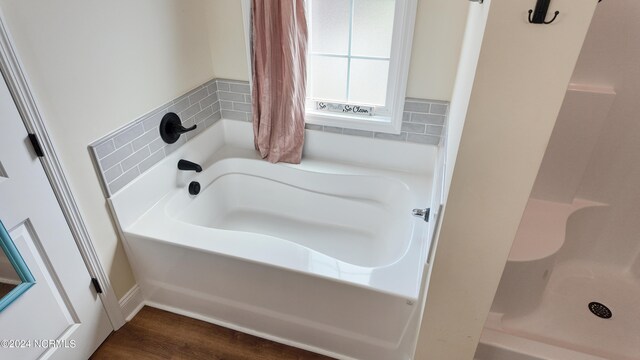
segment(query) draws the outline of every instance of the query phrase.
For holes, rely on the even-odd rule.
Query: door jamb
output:
[[[43,116],[38,108],[36,99],[31,90],[30,83],[16,52],[12,38],[6,25],[4,14],[0,10],[0,71],[5,80],[23,121],[28,132],[36,135],[40,141],[45,156],[39,158],[41,162],[66,220],[70,228],[80,253],[91,276],[97,278],[104,293],[98,294],[114,329],[118,329],[126,323],[117,298],[96,251],[78,205],[74,197],[43,120]]]

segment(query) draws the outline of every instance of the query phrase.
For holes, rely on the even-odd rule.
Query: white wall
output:
[[[416,359],[472,359],[515,235],[558,113],[597,2],[554,0],[553,7],[562,13],[553,26],[533,25],[526,21],[529,2],[506,0],[485,0],[483,4],[472,4],[469,20],[477,27],[486,18],[486,26],[466,114],[450,118],[450,122],[464,122],[457,158],[446,165],[453,168],[448,196],[429,283]],[[451,109],[465,106],[463,98],[454,97]],[[455,142],[458,131],[448,135],[448,141]],[[470,82],[459,80],[455,86],[465,86]]]
[[[450,101],[452,94],[461,51],[468,10],[468,0],[419,0],[414,36],[407,95],[409,97]]]
[[[459,148],[474,82],[488,15],[490,6],[479,6],[477,4],[469,7],[470,10],[465,31],[461,53],[461,57],[458,68],[449,114],[448,124],[446,129],[447,133],[444,142],[446,143],[444,193],[445,202],[448,197],[453,171]]]
[[[450,101],[462,42],[468,5],[466,1],[436,0],[419,0],[414,37],[407,93],[408,97],[421,98]],[[208,7],[208,15],[210,19],[212,59],[216,77],[244,80],[249,80],[242,16],[241,0],[211,0]]]
[[[530,196],[532,198],[569,204],[573,203],[599,138],[602,132],[615,97],[615,93],[612,88],[599,86],[570,84],[561,109]]]
[[[637,115],[640,111],[638,96],[640,92],[640,69],[637,64],[640,59],[640,45],[635,36],[640,33],[640,22],[636,21],[640,13],[640,4],[633,0],[619,0],[615,2],[604,2],[599,6],[572,79],[573,82],[605,86],[609,86],[615,89],[617,96],[603,128],[602,134],[586,173],[578,195],[591,199],[609,203],[624,197],[638,198],[640,191],[638,185],[640,164],[637,160],[640,147],[638,137],[640,126]]]
[[[242,0],[209,0],[207,3],[207,16],[209,29],[210,51],[215,77],[228,79],[248,81],[250,77],[248,64],[243,25],[243,15],[241,6]]]
[[[577,196],[610,204],[608,220],[602,219],[602,233],[597,245],[591,249],[596,260],[626,269],[640,264],[640,243],[638,239],[640,224],[637,220],[640,216],[640,124],[637,117],[640,112],[640,103],[637,98],[640,93],[640,43],[637,38],[640,33],[640,2],[633,0],[619,0],[615,1],[603,1],[598,8],[571,81],[602,86],[609,86],[615,89],[616,95],[582,180]]]
[[[640,232],[640,224],[637,220],[640,216],[640,159],[640,133],[638,92],[640,94],[640,45],[636,35],[640,33],[640,3],[633,0],[613,1],[599,3],[571,81],[599,89],[597,93],[585,97],[567,96],[536,180],[532,197],[559,202],[569,202],[575,197],[601,202],[609,205],[606,210],[599,210],[598,231],[589,237],[580,237],[575,243],[567,242],[562,251],[574,261],[587,261],[607,264],[621,272],[640,270],[640,244],[636,235]],[[616,97],[603,95],[610,88],[616,93]],[[570,250],[564,249],[571,244]]]
[[[117,296],[122,297],[134,283],[134,278],[107,211],[105,200],[87,150],[89,143],[213,77],[206,22],[205,0],[115,0],[106,2],[94,0],[24,0],[18,1],[0,0],[0,6],[35,94],[46,124],[103,265],[108,273]]]

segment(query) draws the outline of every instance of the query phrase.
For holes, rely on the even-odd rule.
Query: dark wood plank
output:
[[[194,319],[150,307],[144,307],[133,319],[117,331],[112,333],[91,357],[92,360],[115,359],[157,360],[161,359],[180,360],[316,360],[330,360],[331,358],[281,344]]]
[[[6,295],[12,290],[16,287],[16,285],[10,284],[8,284],[0,282],[0,298],[4,297]]]

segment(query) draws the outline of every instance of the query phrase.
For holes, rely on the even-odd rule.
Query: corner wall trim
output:
[[[142,308],[145,304],[142,294],[141,290],[138,284],[136,284],[120,299],[119,303],[123,317],[127,322],[131,320]]]
[[[91,276],[97,278],[102,286],[104,292],[99,295],[114,329],[119,329],[125,322],[120,306],[109,279],[103,268],[81,214],[80,210],[74,197],[48,133],[34,95],[31,91],[30,82],[15,51],[11,36],[6,26],[4,14],[0,12],[0,69],[28,132],[34,134],[39,138],[45,157],[40,158],[41,162],[78,247],[80,253]]]

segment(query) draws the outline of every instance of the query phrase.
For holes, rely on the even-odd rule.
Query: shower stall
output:
[[[640,96],[640,23],[636,20],[640,15],[640,4],[633,0],[603,2],[597,10],[580,56],[511,251],[476,353],[477,360],[503,360],[640,359]]]

